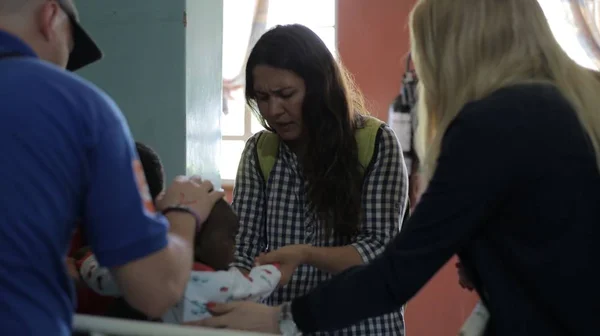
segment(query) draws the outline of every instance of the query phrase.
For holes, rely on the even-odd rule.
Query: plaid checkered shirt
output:
[[[373,158],[365,176],[362,199],[364,214],[359,233],[354,239],[348,241],[335,237],[326,240],[323,228],[314,212],[308,210],[305,183],[296,156],[284,143],[280,142],[277,158],[266,184],[257,161],[256,144],[261,133],[257,133],[247,141],[239,166],[234,190],[233,205],[240,219],[240,230],[237,237],[236,259],[234,266],[247,269],[252,268],[256,256],[268,246],[271,251],[287,245],[306,244],[322,247],[344,246],[350,244],[356,248],[365,263],[369,262],[382,252],[389,241],[399,232],[408,198],[408,179],[400,145],[394,133],[388,125],[383,124],[378,131]],[[332,275],[309,265],[301,265],[294,273],[288,285],[275,291],[266,303],[274,305],[289,301],[310,291],[320,283],[330,279]],[[404,335],[403,311],[399,311],[369,319],[345,329],[330,333],[319,333],[315,335]]]

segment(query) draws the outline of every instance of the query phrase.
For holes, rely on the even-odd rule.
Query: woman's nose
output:
[[[278,98],[272,97],[271,97],[268,102],[268,110],[267,112],[270,117],[276,117],[284,113],[284,111],[283,107],[281,103]]]

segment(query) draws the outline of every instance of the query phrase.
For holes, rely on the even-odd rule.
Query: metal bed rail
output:
[[[93,336],[256,336],[264,334],[217,329],[210,329],[198,327],[185,326],[139,321],[134,321],[119,319],[78,314],[74,316],[73,333],[84,333]]]

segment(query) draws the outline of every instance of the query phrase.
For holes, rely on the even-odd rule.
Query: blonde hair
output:
[[[412,11],[410,21],[412,50],[416,70],[420,80],[418,113],[417,148],[422,164],[423,179],[426,184],[434,173],[442,138],[449,125],[467,102],[481,99],[500,88],[520,83],[548,83],[554,85],[573,106],[581,123],[592,141],[596,154],[597,164],[600,169],[600,82],[595,73],[576,64],[563,50],[555,39],[544,14],[537,0],[419,0]]]

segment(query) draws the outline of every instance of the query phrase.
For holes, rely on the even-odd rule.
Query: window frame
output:
[[[251,108],[246,104],[244,104],[244,135],[221,135],[221,141],[246,141],[256,133],[252,133],[252,127],[254,116]],[[338,20],[339,0],[333,0],[334,6],[334,11],[333,26],[320,26],[308,27],[312,29],[330,28],[334,28],[334,34],[335,56],[337,59],[339,52],[337,47],[338,45]],[[222,145],[220,154],[221,158],[219,161],[219,170],[221,175],[221,179],[223,187],[233,187],[235,183],[235,175],[233,178],[229,178],[223,175],[221,167],[222,161],[222,157],[227,154],[223,149]],[[242,158],[238,157],[238,162]],[[244,90],[243,86],[240,90]],[[267,29],[271,28],[270,25]]]

